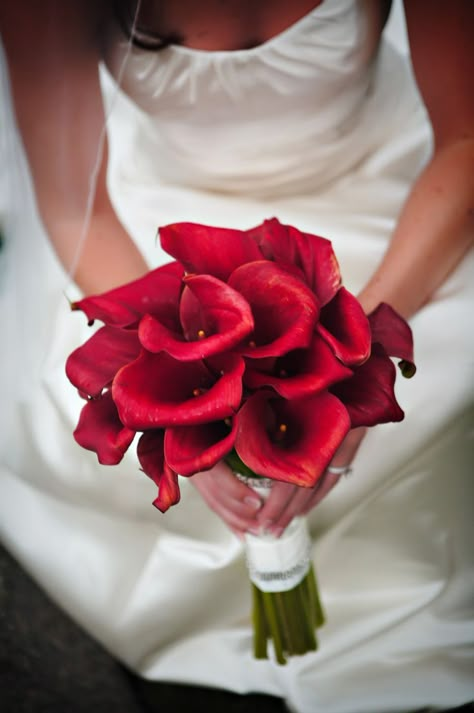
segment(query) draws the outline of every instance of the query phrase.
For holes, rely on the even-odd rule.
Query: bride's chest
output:
[[[203,25],[193,23],[192,13],[186,18],[179,14],[186,6],[187,0],[170,3],[157,4],[151,0],[142,0],[138,29],[142,34],[145,20],[150,23],[153,18],[142,15],[146,8],[162,8],[160,27],[174,33],[184,31],[188,25],[180,25],[178,21],[186,21],[196,34],[189,37],[187,44],[173,40],[163,49],[131,45],[117,26],[106,42],[104,58],[111,74],[119,80],[121,87],[144,112],[158,118],[214,127],[233,124],[239,114],[249,119],[265,117],[277,123],[286,122],[290,114],[325,117],[329,112],[333,117],[335,106],[343,121],[366,93],[380,33],[371,42],[371,24],[364,8],[367,0],[324,0],[314,7],[314,0],[303,8],[302,0],[294,0],[300,14],[310,3],[311,7],[307,13],[288,26],[288,14],[281,32],[263,22],[265,15],[260,15],[261,27],[271,34],[269,39],[258,42],[256,48],[209,50],[197,47],[197,37],[215,39],[214,31],[224,16],[229,40],[242,39],[231,20],[240,21],[245,9],[250,16],[250,8],[246,0],[238,3],[238,19],[235,0],[205,0],[198,5],[202,9]],[[219,6],[222,10],[215,23],[207,13]],[[207,18],[212,29],[211,35],[203,33]],[[270,5],[263,0],[261,9]],[[280,0],[276,0],[272,7],[276,8]]]
[[[179,44],[192,48],[210,51],[228,51],[246,49],[260,45],[281,33],[321,4],[322,0],[294,0],[290,3],[286,0],[260,0],[256,3],[252,0],[202,0],[198,3],[193,0],[141,0],[137,6],[136,0],[124,0],[128,5],[127,9],[129,17],[136,14],[136,23],[140,32],[153,38],[160,37],[166,43]]]

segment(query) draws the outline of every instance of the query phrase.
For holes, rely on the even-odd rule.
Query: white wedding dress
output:
[[[71,313],[66,296],[74,293],[38,219],[27,166],[15,125],[2,57],[0,217],[5,246],[0,254],[0,311],[2,323],[0,513],[2,534],[7,547],[55,600],[112,653],[146,678],[223,687],[239,692],[259,691],[284,697],[291,711],[302,713],[397,713],[429,705],[447,707],[474,699],[473,670],[472,485],[469,446],[473,343],[470,314],[473,263],[468,257],[413,321],[418,372],[412,381],[399,380],[397,390],[406,421],[377,428],[364,441],[349,479],[344,479],[311,516],[314,558],[327,617],[318,652],[294,659],[285,667],[252,659],[249,586],[241,544],[204,503],[189,481],[183,479],[181,504],[162,515],[152,507],[156,486],[141,473],[131,452],[119,467],[106,468],[74,442],[72,434],[82,402],[64,375],[65,357],[89,335],[83,314]],[[356,0],[326,0],[317,9],[259,48],[233,52],[205,52],[174,45],[157,53],[129,48],[118,30],[111,39],[102,75],[110,116],[110,191],[118,213],[153,267],[168,259],[154,240],[157,226],[177,220],[248,228],[271,216],[332,239],[347,288],[357,293],[380,260],[411,182],[428,156],[428,127],[406,60],[384,39],[371,57],[365,49],[366,18]],[[112,77],[119,78],[124,93],[118,91]]]

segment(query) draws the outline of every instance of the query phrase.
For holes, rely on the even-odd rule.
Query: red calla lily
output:
[[[260,225],[246,232],[252,236],[259,246],[265,258],[274,261],[282,266],[289,265],[299,268],[305,281],[316,296],[320,304],[324,305],[332,299],[341,285],[341,279],[339,266],[330,241],[322,237],[302,232],[291,226],[281,224],[277,219],[273,218],[265,221]]]
[[[371,333],[368,320],[358,300],[342,286],[333,299],[321,310],[320,321],[317,326],[317,331],[331,347],[338,358],[346,365],[356,365],[361,364],[369,357],[371,345]]]
[[[124,365],[137,358],[141,349],[136,330],[127,330],[105,326],[100,329],[80,347],[69,356],[66,363],[66,373],[71,382],[78,388],[81,393],[94,397],[99,396],[104,388],[109,386],[118,370]]]
[[[248,399],[237,415],[237,434],[235,442],[235,450],[243,462],[256,474],[303,486],[312,487],[322,475],[351,426],[348,412],[339,399],[326,391],[310,397],[288,401],[274,396],[263,391],[259,391]]]
[[[350,415],[352,427],[365,426],[372,426],[383,423],[401,421],[405,415],[396,400],[394,389],[396,370],[394,365],[381,345],[375,344],[372,349],[372,354],[366,362],[355,370],[353,377],[332,387],[331,391],[344,403]]]
[[[240,294],[226,284],[209,275],[191,275],[184,279],[186,286],[182,294],[180,304],[180,319],[182,327],[179,333],[168,329],[158,318],[152,315],[143,316],[139,328],[139,335],[142,345],[149,351],[154,352],[165,351],[175,358],[184,361],[196,360],[227,351],[236,345],[252,331],[254,325],[250,306]]]
[[[100,463],[106,465],[116,465],[122,460],[123,456],[134,439],[135,431],[125,427],[119,419],[116,407],[112,399],[110,391],[106,391],[97,399],[89,400],[82,409],[77,427],[74,432],[74,437],[77,443],[84,448],[95,452]]]
[[[236,435],[236,420],[226,419],[226,421],[215,421],[203,424],[191,426],[172,427],[166,429],[164,446],[166,461],[173,470],[184,476],[189,476],[201,471],[208,470],[219,462],[232,450]]]
[[[245,362],[236,354],[223,355],[207,361],[181,362],[164,353],[152,354],[144,350],[137,359],[120,370],[113,381],[112,392],[122,423],[135,430],[145,430],[170,426],[199,424],[232,416],[240,406],[242,395],[242,376]]]
[[[389,305],[385,303],[381,303],[368,317],[372,336],[372,342],[381,344],[389,356],[397,357],[402,360],[399,365],[403,375],[408,378],[412,377],[416,371],[416,367],[414,363],[412,330],[406,321]]]
[[[352,377],[353,371],[344,365],[336,358],[328,345],[318,334],[314,334],[311,343],[308,348],[295,350],[273,360],[270,366],[264,360],[252,359],[246,359],[246,370],[244,376],[244,382],[247,387],[253,390],[264,387],[272,387],[278,394],[286,399],[303,398],[326,389],[331,385],[346,378]]]
[[[259,358],[282,355],[293,349],[306,347],[310,344],[319,311],[319,306],[313,294],[302,282],[274,263],[267,261],[258,261],[244,265],[235,270],[229,278],[229,285],[242,294],[251,306],[254,322],[254,330],[247,346],[242,346],[241,350],[244,355]]]
[[[91,322],[97,319],[110,326],[121,327],[137,326],[139,320],[145,314],[157,314],[171,328],[177,324],[178,315],[177,306],[182,288],[183,267],[178,262],[173,262],[151,271],[139,279],[99,295],[87,297],[71,305],[72,310],[82,310]]]
[[[118,464],[138,431],[143,431],[136,450],[142,467],[160,490],[154,504],[163,512],[180,499],[178,477],[210,468],[235,449],[243,463],[257,474],[311,488],[318,481],[350,428],[403,419],[403,413],[394,396],[395,368],[389,356],[396,356],[406,377],[414,373],[412,334],[408,324],[388,305],[381,304],[367,319],[358,300],[343,287],[331,242],[271,219],[248,231],[225,229],[181,222],[159,229],[163,248],[178,259],[122,287],[75,302],[71,307],[83,310],[90,321],[101,319],[105,325],[69,356],[65,372],[81,394],[94,397],[83,408],[74,436],[80,445],[97,453],[100,463]]]
[[[137,445],[137,455],[141,466],[144,472],[155,482],[159,489],[158,496],[152,503],[164,514],[169,507],[178,503],[180,499],[180,493],[177,474],[169,467],[164,458],[164,433],[161,429],[156,431],[148,431],[141,436]]]
[[[225,281],[236,268],[245,263],[262,259],[262,254],[255,242],[245,231],[223,228],[219,228],[192,223],[177,223],[159,228],[159,232],[161,245],[166,252],[174,257],[183,264],[187,272],[211,275]]]

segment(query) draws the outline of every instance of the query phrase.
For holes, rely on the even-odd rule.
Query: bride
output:
[[[473,634],[469,608],[472,579],[469,500],[472,489],[467,448],[473,345],[468,326],[472,262],[468,253],[474,229],[474,105],[472,92],[474,7],[470,1],[406,3],[405,12],[416,86],[407,61],[382,35],[391,3],[377,0],[220,1],[62,2],[5,3],[0,10],[3,48],[1,128],[4,245],[0,309],[4,326],[1,423],[2,529],[5,545],[57,603],[121,661],[144,678],[274,694],[296,712],[408,711],[425,706],[449,707],[474,698],[470,672]],[[183,481],[181,505],[162,516],[149,505],[156,494],[130,454],[117,469],[104,469],[71,438],[81,404],[64,375],[64,360],[89,334],[78,314],[70,315],[66,296],[97,293],[135,278],[168,259],[154,240],[157,226],[184,220],[246,229],[271,216],[332,240],[346,285],[369,312],[384,301],[412,321],[418,368],[416,379],[397,388],[407,419],[402,423],[349,434],[331,465],[354,469],[349,480],[328,471],[314,489],[277,483],[265,505],[223,465]],[[278,535],[299,513],[309,513],[316,564],[328,620],[317,652],[294,660],[284,669],[251,658],[248,587],[240,536],[265,529]]]

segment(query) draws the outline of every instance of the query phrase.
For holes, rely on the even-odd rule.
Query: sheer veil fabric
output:
[[[328,622],[321,632],[319,651],[281,666],[252,660],[249,588],[241,544],[208,509],[190,483],[183,479],[181,505],[162,516],[151,505],[156,488],[140,471],[132,454],[114,469],[98,465],[93,454],[82,451],[71,436],[82,403],[64,376],[65,356],[90,334],[82,315],[70,313],[68,299],[76,294],[54,253],[38,217],[28,167],[15,124],[5,65],[2,55],[0,214],[4,245],[1,253],[0,304],[3,333],[1,383],[1,528],[6,545],[56,601],[123,662],[147,678],[230,688],[236,692],[260,691],[283,697],[296,713],[406,712],[425,705],[452,706],[474,698],[472,679],[472,483],[469,455],[473,338],[468,328],[472,298],[472,259],[468,257],[413,320],[418,371],[414,380],[397,384],[406,420],[370,432],[354,464],[354,472],[311,515],[313,550]],[[366,20],[360,3],[350,0],[327,0],[278,37],[254,49],[236,52],[203,52],[173,45],[156,54],[133,48],[123,64],[127,44],[118,27],[111,30],[101,74],[106,104],[111,106],[108,128],[110,144],[109,189],[118,214],[152,267],[169,260],[155,241],[157,225],[184,220],[248,228],[271,216],[332,239],[347,288],[357,293],[381,258],[408,188],[428,156],[430,136],[406,58],[384,39],[372,55],[365,51]],[[115,84],[122,67],[121,90]]]

